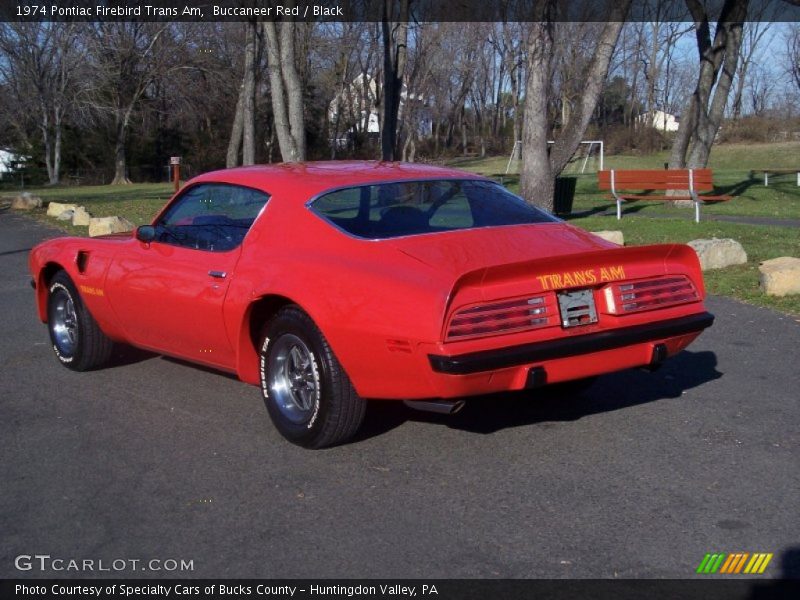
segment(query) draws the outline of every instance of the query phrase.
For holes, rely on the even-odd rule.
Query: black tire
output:
[[[100,367],[108,361],[112,353],[113,343],[101,330],[95,320],[85,306],[72,281],[65,271],[60,271],[50,280],[48,298],[48,329],[53,349],[61,364],[74,371],[86,371]],[[65,322],[65,310],[71,305],[70,315]],[[65,332],[66,323],[70,323],[70,335]]]
[[[360,427],[365,415],[366,401],[358,396],[347,375],[332,351],[324,336],[309,316],[296,306],[289,306],[280,310],[263,328],[259,348],[261,388],[263,398],[272,421],[282,436],[291,442],[306,448],[317,449],[343,443],[352,437]],[[292,361],[297,363],[298,368],[292,368]]]

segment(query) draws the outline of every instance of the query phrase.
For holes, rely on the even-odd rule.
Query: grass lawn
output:
[[[154,216],[165,204],[174,192],[173,184],[134,184],[125,186],[81,186],[45,187],[27,190],[43,199],[45,203],[52,201],[82,205],[95,217],[112,216],[117,215],[128,219],[137,225],[149,223]],[[87,235],[86,227],[74,227],[68,222],[61,222],[46,216],[46,206],[41,210],[31,211],[32,216],[47,223],[61,228],[73,235]],[[15,195],[10,192],[4,192],[0,197]]]
[[[732,215],[800,219],[800,194],[796,174],[770,176],[770,186],[764,187],[762,174],[751,175],[750,171],[762,168],[800,168],[800,142],[770,144],[729,144],[713,148],[709,167],[714,169],[715,193],[734,196],[731,201],[706,205],[701,208],[701,214]],[[573,211],[600,211],[612,209],[615,205],[596,185],[596,162],[593,158],[587,165],[587,173],[580,174],[581,161],[575,161],[564,174],[577,177],[576,193]],[[669,157],[666,151],[646,156],[623,155],[605,156],[604,168],[629,169],[661,169]],[[508,164],[508,157],[492,157],[484,159],[472,158],[449,161],[451,166],[490,176],[504,173]],[[625,205],[624,210],[646,214],[674,214],[674,209],[660,202],[642,201]],[[504,177],[504,183],[513,191],[517,192],[519,163],[513,161],[510,171],[511,175]],[[692,208],[682,210],[688,219],[692,219]]]
[[[800,295],[779,298],[767,296],[760,291],[758,265],[761,261],[781,256],[800,257],[800,229],[710,221],[693,222],[693,208],[675,208],[660,202],[639,202],[623,205],[625,212],[638,214],[618,221],[613,217],[599,214],[615,210],[615,204],[597,189],[595,172],[580,174],[578,161],[566,173],[578,177],[573,212],[592,215],[569,219],[572,224],[588,230],[617,229],[623,231],[627,245],[689,241],[700,238],[733,238],[741,243],[748,255],[748,264],[704,272],[704,276],[709,293],[731,296],[752,304],[771,307],[800,317]],[[778,143],[774,144],[734,144],[714,147],[709,166],[713,169],[717,192],[735,196],[731,201],[701,206],[701,217],[708,214],[800,219],[800,193],[795,174],[770,177],[770,187],[764,187],[761,173],[751,177],[750,171],[762,168],[800,168],[800,143]],[[645,156],[605,156],[605,168],[650,169],[661,168],[668,159],[668,152]],[[491,176],[505,172],[509,157],[454,159],[450,164],[455,167]],[[518,193],[519,181],[517,174],[503,177],[505,185]],[[641,214],[669,218],[638,218]],[[598,168],[590,159],[587,171]],[[520,165],[512,163],[511,172],[517,171]]]
[[[678,242],[683,243],[700,238],[733,238],[741,243],[748,255],[748,263],[704,272],[705,283],[709,293],[734,297],[752,304],[770,307],[800,317],[800,295],[781,297],[766,296],[759,288],[758,264],[765,260],[782,256],[800,257],[800,229],[751,225],[734,223],[705,221],[698,224],[686,219],[659,219],[631,218],[618,221],[613,217],[593,217],[571,219],[570,223],[590,231],[613,229],[623,230],[626,246],[635,245]]]
[[[693,222],[693,210],[671,208],[657,202],[628,204],[626,209],[639,215],[617,221],[615,217],[599,215],[615,206],[597,190],[595,173],[578,176],[573,212],[584,211],[592,215],[569,219],[571,223],[588,230],[618,229],[623,231],[627,245],[689,241],[693,239],[715,237],[736,239],[744,246],[749,259],[747,264],[704,273],[709,293],[731,296],[752,304],[770,307],[800,317],[800,295],[781,298],[765,296],[758,287],[758,263],[764,260],[781,256],[800,256],[800,228],[774,227],[714,221]],[[765,188],[761,179],[750,179],[749,169],[800,167],[800,143],[765,145],[727,145],[714,148],[710,165],[715,171],[715,180],[721,191],[736,196],[730,202],[702,207],[702,213],[800,219],[800,192],[794,175],[771,178],[770,186]],[[41,188],[30,191],[47,200],[83,204],[93,216],[121,215],[138,225],[148,223],[173,193],[171,184],[136,184],[129,186],[98,186]],[[646,156],[606,156],[606,167],[625,168],[661,168],[667,153]],[[483,174],[496,174],[505,172],[508,156],[483,159],[455,159],[451,165]],[[76,228],[48,217],[42,209],[32,212],[33,216],[74,235],[86,235],[86,228]],[[506,178],[506,185],[513,191],[518,190],[518,177]],[[638,217],[669,215],[670,218],[642,218]]]

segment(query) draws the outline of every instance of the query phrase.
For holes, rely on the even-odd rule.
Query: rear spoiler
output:
[[[521,283],[526,282],[524,293],[545,291],[557,289],[597,287],[610,282],[669,274],[684,274],[689,276],[704,299],[705,293],[698,257],[692,247],[682,244],[654,245],[613,248],[539,259],[535,259],[481,268],[464,274],[455,281],[446,306],[446,315],[450,312],[456,297],[460,297],[459,305],[519,295]]]

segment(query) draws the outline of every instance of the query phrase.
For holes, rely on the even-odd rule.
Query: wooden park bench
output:
[[[774,169],[755,169],[750,171],[750,177],[753,178],[756,173],[761,173],[763,176],[764,186],[769,186],[769,175],[796,174],[797,180],[797,186],[800,186],[800,168],[776,168]]]
[[[700,203],[729,201],[732,197],[724,195],[700,195],[700,193],[714,190],[711,169],[660,169],[658,170],[606,170],[598,172],[598,184],[600,189],[609,191],[617,206],[617,218],[621,219],[622,213],[621,206],[623,201],[649,200],[668,201],[691,200],[695,206],[695,221],[700,222]],[[665,192],[662,194],[649,193],[656,190]]]

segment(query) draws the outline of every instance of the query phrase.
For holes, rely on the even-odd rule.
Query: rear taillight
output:
[[[518,332],[558,324],[559,320],[557,306],[553,294],[541,296],[525,297],[478,305],[458,310],[451,318],[447,331],[447,341],[460,340],[460,339]]]
[[[693,282],[685,275],[671,275],[657,278],[613,284],[604,289],[608,311],[614,314],[625,314],[667,307],[701,300]]]

